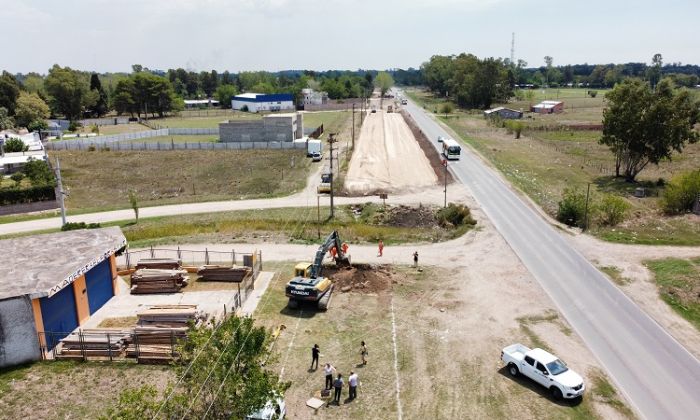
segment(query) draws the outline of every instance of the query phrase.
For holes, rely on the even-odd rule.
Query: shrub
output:
[[[52,188],[55,183],[54,174],[46,162],[42,160],[30,159],[24,166],[22,170],[27,177],[31,180],[32,184],[37,185],[50,185]]]
[[[624,198],[611,194],[605,194],[597,207],[598,215],[599,215],[598,220],[601,225],[610,226],[615,226],[623,221],[624,221],[626,214],[630,207],[630,205]]]
[[[78,122],[76,121],[72,121],[69,123],[68,130],[68,131],[73,132],[77,131],[82,125]]]
[[[459,204],[450,203],[447,207],[441,209],[437,212],[436,217],[437,221],[442,227],[466,225],[475,225],[476,221],[472,218],[469,207]]]
[[[44,201],[55,200],[55,191],[53,185],[40,185],[27,188],[16,188],[18,187],[0,189],[0,205],[6,205]]]
[[[25,175],[21,172],[14,172],[10,177],[10,179],[14,181],[16,183],[17,187],[25,177]]]
[[[92,229],[99,228],[101,227],[100,223],[91,223],[87,224],[84,222],[68,222],[62,226],[61,229],[63,231],[67,231],[83,229]]]
[[[28,146],[22,140],[18,138],[10,138],[5,141],[4,146],[4,151],[7,153],[19,152],[23,152],[28,150]]]
[[[440,113],[445,114],[445,116],[446,116],[454,111],[454,107],[451,103],[447,102],[445,103],[443,103],[440,107]]]
[[[515,139],[519,139],[522,131],[524,127],[524,125],[521,121],[509,120],[508,120],[504,123],[509,135],[510,134],[513,133],[515,137]]]
[[[700,170],[697,170],[679,175],[670,180],[666,186],[662,197],[661,204],[664,211],[668,214],[678,214],[691,211],[695,200],[700,193]]]
[[[597,91],[593,90],[589,90],[591,91],[588,91],[588,93],[591,98],[595,98],[597,95]]]
[[[562,199],[558,204],[557,220],[570,226],[584,227],[585,223],[584,219],[586,202],[586,194],[577,188],[570,189],[568,188],[564,190],[564,194]]]

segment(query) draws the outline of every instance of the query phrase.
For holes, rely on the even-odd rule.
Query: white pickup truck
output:
[[[582,377],[567,367],[565,363],[546,351],[538,348],[531,349],[521,344],[514,344],[504,348],[501,353],[501,359],[506,364],[509,374],[515,377],[521,374],[535,381],[549,390],[554,399],[565,398],[569,399],[576,398],[583,395],[585,388]]]

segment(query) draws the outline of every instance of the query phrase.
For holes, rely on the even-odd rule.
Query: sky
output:
[[[44,74],[54,64],[85,70],[104,72],[130,71],[132,63],[153,69],[183,68],[196,71],[216,69],[232,71],[302,69],[317,70],[340,69],[380,69],[418,67],[433,55],[471,53],[481,57],[511,57],[511,37],[515,32],[515,58],[525,60],[530,68],[544,65],[543,56],[553,56],[555,65],[649,62],[655,53],[662,53],[665,63],[700,64],[700,0],[635,1],[603,0],[540,2],[519,0],[0,0],[0,43],[3,51],[0,68],[14,73],[35,71]]]

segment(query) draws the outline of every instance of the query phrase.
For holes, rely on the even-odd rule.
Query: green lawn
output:
[[[700,258],[688,260],[669,258],[661,260],[646,261],[645,264],[654,274],[661,298],[679,314],[700,330]]]
[[[169,135],[167,136],[159,136],[147,138],[131,140],[122,143],[165,143],[169,144],[174,143],[204,143],[219,142],[219,135]]]
[[[155,126],[179,128],[218,128],[219,123],[229,120],[249,119],[252,120],[263,119],[261,114],[244,113],[242,112],[232,112],[222,115],[203,117],[182,117],[178,116],[159,119],[151,119],[149,123]]]

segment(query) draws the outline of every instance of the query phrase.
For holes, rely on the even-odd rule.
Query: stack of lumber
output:
[[[79,332],[74,332],[60,340],[61,344],[60,352],[57,355],[58,358],[83,358],[83,356],[90,357],[115,357],[120,356],[126,344],[130,337],[131,331],[122,329],[86,329]]]
[[[159,258],[148,258],[144,259],[140,259],[136,266],[136,270],[143,269],[179,269],[181,266],[181,261],[175,259]]]
[[[158,305],[138,313],[138,326],[134,328],[133,334],[127,342],[126,355],[130,357],[137,357],[141,363],[165,363],[178,356],[175,345],[180,340],[185,339],[190,322],[199,322],[203,317],[197,310],[197,305]]]
[[[207,281],[238,282],[241,282],[251,275],[252,275],[252,268],[244,266],[235,266],[205,265],[200,267],[196,273],[200,276],[198,280]]]
[[[171,293],[175,292],[179,292],[181,288],[187,285],[188,275],[185,270],[161,269],[139,269],[131,275],[131,294]]]

